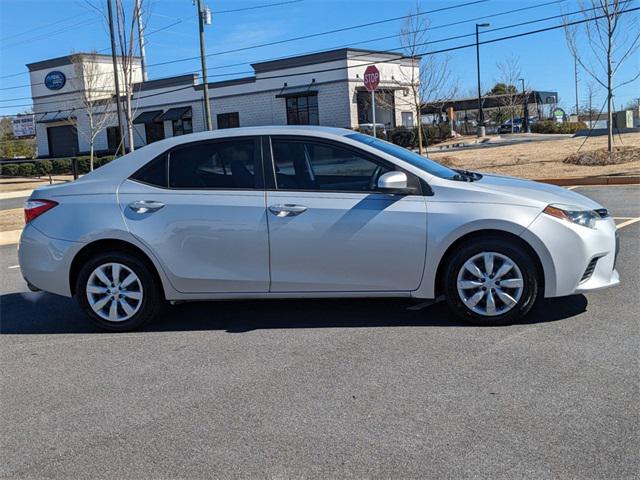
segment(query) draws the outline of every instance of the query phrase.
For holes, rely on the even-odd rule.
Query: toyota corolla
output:
[[[107,331],[133,330],[153,318],[167,301],[320,297],[403,297],[419,299],[445,299],[454,314],[479,325],[504,325],[523,319],[539,298],[565,296],[612,286],[620,282],[614,265],[617,252],[615,224],[605,208],[584,196],[558,187],[509,177],[451,169],[401,147],[350,130],[316,127],[258,127],[223,130],[180,136],[156,142],[120,158],[71,183],[37,188],[25,205],[26,223],[19,246],[20,269],[30,288],[76,298],[86,315]]]

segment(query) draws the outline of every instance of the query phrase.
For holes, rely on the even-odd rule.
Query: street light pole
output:
[[[528,117],[529,116],[528,109],[528,96],[525,87],[525,80],[522,78],[518,79],[522,82],[522,89],[524,106],[523,107],[523,116],[522,129],[527,133],[531,133]]]
[[[478,137],[482,137],[485,135],[484,124],[484,117],[482,105],[481,83],[480,78],[480,64],[479,41],[479,27],[487,27],[491,25],[488,23],[483,23],[481,24],[475,24],[476,44],[477,75],[478,103],[478,124],[477,133]]]
[[[202,0],[197,0],[198,15],[199,33],[201,60],[204,99],[206,127],[208,131],[212,130],[212,124],[210,108],[207,73],[206,58],[204,38],[204,18],[205,13],[202,6]],[[207,24],[210,24],[210,16],[207,19]]]

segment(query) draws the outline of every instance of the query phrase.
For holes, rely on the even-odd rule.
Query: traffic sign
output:
[[[375,91],[379,84],[380,76],[379,70],[373,65],[369,65],[366,69],[364,73],[364,84],[368,91],[371,92]]]

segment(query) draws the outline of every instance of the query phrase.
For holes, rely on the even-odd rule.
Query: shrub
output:
[[[534,123],[531,127],[531,131],[534,133],[551,134],[555,133],[562,134],[573,134],[580,130],[587,129],[586,123],[582,122],[566,122],[560,123],[550,120],[545,120]]]
[[[9,176],[17,176],[18,174],[18,164],[4,164],[0,165],[0,172],[2,175]]]
[[[18,176],[29,177],[29,176],[33,176],[35,172],[35,168],[33,163],[21,163],[19,164],[18,165]]]
[[[52,162],[49,160],[39,160],[41,161],[37,161],[34,165],[35,174],[39,176],[46,176],[52,173],[53,167]]]
[[[400,127],[393,130],[390,134],[390,138],[393,143],[406,148],[410,147],[414,144],[416,136],[416,132],[408,129],[404,127]]]
[[[425,123],[422,127],[422,133],[423,145],[430,145],[441,142],[451,137],[451,129],[449,124],[445,123],[434,125],[427,125]],[[414,147],[417,146],[418,141],[417,132],[418,128],[415,126],[414,131],[415,136]]]
[[[53,165],[52,173],[57,174],[67,174],[71,172],[71,163],[70,159],[57,159],[52,161],[52,167]]]

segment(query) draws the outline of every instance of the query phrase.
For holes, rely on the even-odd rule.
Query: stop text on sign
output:
[[[375,90],[378,86],[380,78],[380,74],[378,70],[375,66],[372,65],[367,67],[364,73],[364,83],[367,90],[371,92]]]

